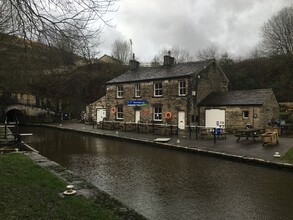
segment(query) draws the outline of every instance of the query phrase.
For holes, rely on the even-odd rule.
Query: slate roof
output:
[[[162,79],[178,78],[180,77],[189,76],[193,74],[197,74],[207,66],[216,61],[213,59],[211,60],[201,61],[195,62],[191,62],[176,64],[169,66],[151,67],[139,68],[136,70],[130,70],[123,74],[107,82],[107,84],[125,83],[129,82],[146,81],[152,81]]]
[[[229,106],[250,105],[263,105],[264,103],[273,93],[272,89],[257,89],[255,90],[241,90],[237,91],[217,92],[213,92],[210,94],[203,100],[198,104],[201,106]]]

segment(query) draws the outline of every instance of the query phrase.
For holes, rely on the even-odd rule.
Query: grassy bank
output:
[[[12,154],[0,154],[0,219],[104,219],[120,219],[109,210],[105,210],[92,201],[80,196],[73,196],[62,198],[59,194],[65,190],[67,184],[52,174],[47,170],[40,167],[35,164],[28,158],[24,155],[20,153],[16,153]]]
[[[290,148],[282,158],[282,160],[283,160],[289,163],[293,163],[293,147],[291,148]]]

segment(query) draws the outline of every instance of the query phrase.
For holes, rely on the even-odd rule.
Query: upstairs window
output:
[[[135,84],[135,97],[141,97],[141,85],[139,84]]]
[[[179,96],[186,96],[186,81],[185,80],[183,81],[179,81],[178,88]]]
[[[154,96],[157,97],[161,97],[162,95],[162,82],[157,82],[155,83],[154,84]]]
[[[154,107],[154,121],[161,121],[162,119],[162,107]]]
[[[120,85],[116,87],[116,94],[117,98],[123,98],[123,87],[124,86]]]
[[[116,119],[123,119],[123,106],[117,106],[116,115]]]

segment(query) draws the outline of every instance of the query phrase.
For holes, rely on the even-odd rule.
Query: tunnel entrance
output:
[[[25,124],[25,118],[23,114],[20,110],[16,109],[13,109],[9,110],[6,114],[6,118],[5,122],[8,124],[10,123]]]

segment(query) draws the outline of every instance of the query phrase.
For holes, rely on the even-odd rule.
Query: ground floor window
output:
[[[154,121],[161,121],[162,119],[162,107],[154,107]]]
[[[116,117],[116,119],[123,119],[123,106],[117,106]]]
[[[248,119],[249,117],[249,111],[243,111],[243,117],[244,119]]]

